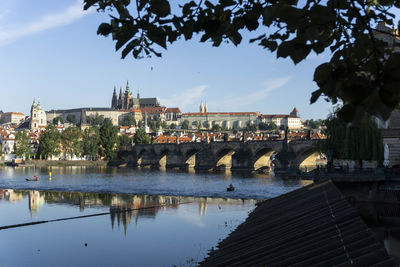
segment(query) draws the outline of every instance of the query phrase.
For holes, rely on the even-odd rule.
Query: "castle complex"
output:
[[[111,108],[117,110],[124,110],[137,109],[145,107],[159,107],[160,105],[157,99],[158,98],[140,98],[139,90],[138,90],[136,99],[132,97],[134,96],[130,90],[129,83],[127,80],[126,88],[123,94],[122,89],[121,87],[120,90],[119,97],[117,97],[116,89],[114,85],[114,90],[111,103]]]
[[[158,98],[140,98],[139,91],[138,90],[135,98],[130,88],[128,80],[124,91],[121,89],[118,96],[117,94],[115,85],[111,100],[111,107],[107,108],[95,108],[91,107],[63,110],[52,110],[47,112],[47,121],[52,122],[54,118],[61,117],[65,121],[67,121],[67,117],[73,117],[76,124],[84,128],[88,126],[90,119],[99,116],[110,119],[115,126],[121,125],[122,122],[126,116],[133,116],[137,122],[146,119],[155,119],[159,118],[166,121],[177,121],[180,117],[180,110],[177,108],[170,108],[162,107],[157,99]]]
[[[219,125],[223,128],[230,129],[241,129],[245,127],[249,124],[257,125],[261,123],[274,123],[278,127],[283,127],[292,130],[299,130],[303,128],[303,126],[297,109],[295,108],[288,114],[282,114],[266,115],[255,112],[208,112],[207,104],[200,103],[199,112],[187,113],[182,114],[181,121],[187,120],[189,124],[189,128],[193,129],[200,128],[210,128],[215,125]]]

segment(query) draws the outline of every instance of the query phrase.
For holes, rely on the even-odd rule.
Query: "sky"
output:
[[[7,112],[22,112],[28,116],[33,99],[39,99],[44,110],[89,107],[110,107],[114,86],[125,88],[127,79],[135,97],[139,89],[141,97],[157,97],[163,106],[178,107],[184,112],[197,112],[201,101],[207,104],[209,112],[234,112],[255,111],[265,114],[288,114],[296,106],[302,119],[325,118],[332,109],[331,105],[322,98],[316,103],[311,105],[309,100],[312,92],[318,88],[312,80],[315,67],[328,60],[329,54],[325,53],[318,56],[311,54],[307,60],[297,65],[288,59],[276,59],[276,54],[263,49],[255,44],[249,44],[247,37],[238,48],[231,44],[222,44],[219,48],[212,47],[211,43],[200,43],[196,40],[177,42],[162,51],[163,57],[137,60],[130,56],[122,60],[120,53],[115,51],[111,37],[106,37],[96,35],[98,24],[110,21],[107,15],[93,10],[83,11],[81,0],[0,0],[0,110]]]

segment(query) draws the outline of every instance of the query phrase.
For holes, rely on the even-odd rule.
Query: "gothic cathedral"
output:
[[[137,97],[133,98],[132,92],[130,90],[128,81],[127,80],[126,88],[124,93],[122,93],[122,88],[120,88],[120,91],[118,99],[117,96],[116,89],[114,86],[114,92],[113,92],[111,108],[113,109],[120,110],[126,110],[140,108],[140,98],[139,93],[137,93]]]

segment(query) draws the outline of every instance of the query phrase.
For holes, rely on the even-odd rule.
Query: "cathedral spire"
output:
[[[113,96],[112,97],[112,101],[111,108],[117,109],[118,104],[118,100],[116,91],[116,87],[114,86]]]
[[[204,107],[202,102],[201,101],[200,108],[199,109],[200,113],[204,113]]]
[[[129,83],[128,79],[127,81],[126,86],[126,92],[130,92]]]
[[[208,110],[207,103],[205,103],[204,108],[204,112],[207,113],[208,113]]]
[[[140,98],[139,88],[137,94],[137,99],[141,99]]]

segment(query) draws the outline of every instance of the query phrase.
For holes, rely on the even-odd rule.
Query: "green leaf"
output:
[[[149,11],[155,14],[160,17],[164,17],[168,16],[171,12],[170,4],[169,3],[167,0],[150,0],[150,4]]]
[[[97,33],[99,35],[101,35],[106,36],[110,34],[112,29],[111,25],[107,23],[101,23],[98,28]]]
[[[330,79],[332,70],[329,64],[330,63],[323,63],[317,67],[314,73],[314,80],[320,87],[322,86]]]
[[[296,64],[300,62],[307,57],[311,50],[311,47],[307,45],[301,44],[295,44],[294,46],[294,50],[289,54],[292,61]]]
[[[123,50],[121,54],[122,55],[122,59],[124,59],[134,48],[140,44],[140,40],[139,39],[135,39],[133,40],[127,44],[125,48]]]
[[[124,24],[120,29],[117,35],[116,51],[117,50],[118,50],[124,45],[133,37],[134,37],[138,30],[137,28],[130,25]]]
[[[322,90],[320,89],[317,90],[312,93],[312,95],[310,101],[311,104],[315,103],[318,99],[322,93]]]
[[[236,4],[236,1],[232,0],[220,0],[219,3],[221,6],[225,8],[225,7],[232,6]]]
[[[147,37],[152,41],[165,49],[166,49],[166,33],[160,28],[153,26],[149,28],[147,32]]]
[[[335,14],[330,7],[319,5],[315,5],[311,8],[310,13],[310,18],[312,23],[318,25],[325,24],[331,22],[335,20]]]
[[[294,46],[293,42],[287,41],[289,42],[283,42],[279,45],[277,53],[277,57],[281,57],[285,58],[289,56],[293,51],[294,50]]]
[[[185,17],[191,13],[191,9],[192,7],[196,7],[197,6],[195,2],[193,1],[190,2],[185,4],[182,9],[182,13],[184,17]]]
[[[239,43],[240,45],[240,43],[242,39],[242,35],[241,37],[240,33],[236,32],[234,33],[230,36],[230,40],[232,41],[235,46],[237,46]]]
[[[269,51],[275,51],[277,47],[277,42],[275,41],[271,41],[265,38],[263,39],[262,39],[259,45],[265,47],[263,48],[267,48],[271,50]]]

